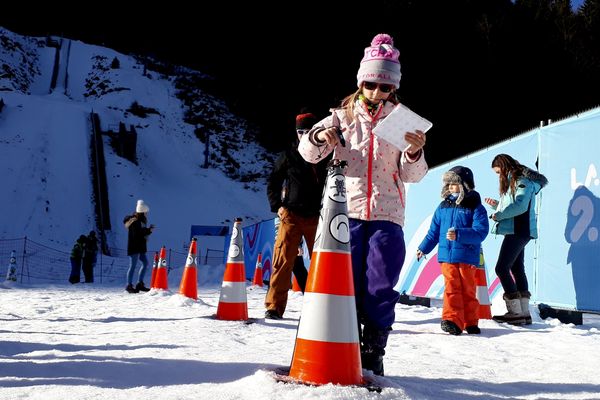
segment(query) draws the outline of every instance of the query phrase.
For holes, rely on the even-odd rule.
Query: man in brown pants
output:
[[[269,288],[265,301],[265,318],[272,319],[282,319],[287,304],[288,292],[291,287],[291,277],[299,246],[303,236],[310,254],[312,253],[319,216],[322,195],[327,173],[326,169],[330,156],[316,164],[306,163],[297,150],[298,141],[294,140],[291,147],[280,155],[268,180],[267,192],[272,212],[277,212],[280,219],[278,232],[273,252],[272,270]],[[302,135],[307,133],[317,121],[316,117],[310,113],[301,113],[296,118],[296,136],[298,140]]]

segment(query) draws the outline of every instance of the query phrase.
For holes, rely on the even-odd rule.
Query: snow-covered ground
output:
[[[586,319],[583,326],[564,325],[557,320],[541,320],[535,315],[533,325],[526,327],[502,325],[489,320],[481,321],[482,335],[451,336],[439,330],[441,308],[397,305],[394,330],[390,336],[385,362],[386,378],[373,377],[367,370],[364,374],[384,387],[380,395],[363,388],[328,385],[317,387],[277,382],[274,370],[290,366],[303,296],[292,292],[284,321],[263,320],[265,288],[248,287],[249,317],[258,319],[252,324],[214,320],[219,299],[220,283],[199,288],[199,301],[193,301],[172,292],[154,291],[144,294],[129,295],[120,287],[98,285],[55,286],[37,285],[0,289],[0,399],[127,399],[252,399],[320,399],[449,399],[600,399],[600,319]],[[223,267],[212,271],[216,281]]]

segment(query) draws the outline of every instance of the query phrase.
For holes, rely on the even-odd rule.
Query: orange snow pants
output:
[[[462,263],[441,263],[441,270],[444,277],[445,284],[442,316],[442,320],[449,320],[453,322],[460,328],[464,329],[468,326],[478,326],[478,311],[479,303],[476,297],[476,290],[475,275],[476,269],[473,265]]]

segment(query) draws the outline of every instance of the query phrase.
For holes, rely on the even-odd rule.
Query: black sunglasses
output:
[[[307,133],[311,130],[309,129],[296,129],[297,134],[302,135],[303,135]]]
[[[388,84],[380,84],[373,82],[363,82],[363,87],[368,90],[372,90],[372,91],[378,88],[380,92],[385,93],[389,93],[394,89],[394,85]]]

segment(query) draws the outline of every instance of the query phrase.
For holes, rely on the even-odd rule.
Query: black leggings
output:
[[[531,238],[527,236],[513,235],[505,235],[500,250],[496,266],[495,271],[501,283],[505,293],[513,293],[519,291],[528,291],[528,282],[525,274],[524,255],[524,250]]]

